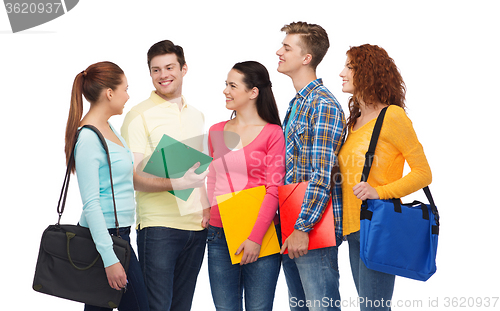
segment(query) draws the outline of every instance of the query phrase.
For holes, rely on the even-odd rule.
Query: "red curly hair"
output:
[[[349,108],[350,114],[347,123],[348,128],[355,124],[360,115],[360,102],[362,101],[368,105],[376,103],[380,103],[390,105],[396,105],[405,108],[405,99],[406,89],[405,84],[399,71],[393,60],[384,49],[375,45],[365,44],[360,46],[350,48],[346,54],[349,58],[349,64],[353,70],[353,79],[354,91],[353,95],[349,100]]]

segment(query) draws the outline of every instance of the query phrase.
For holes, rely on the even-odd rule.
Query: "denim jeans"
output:
[[[207,230],[195,231],[182,230],[165,227],[148,227],[140,229],[137,234],[138,244],[139,260],[143,273],[148,295],[149,304],[152,311],[183,311],[190,310],[195,289],[197,279],[203,260],[205,250]]]
[[[358,231],[347,236],[347,240],[349,245],[349,254],[351,269],[355,284],[358,293],[360,304],[360,310],[364,311],[373,310],[392,310],[388,303],[392,298],[395,281],[395,276],[381,272],[369,269],[366,266],[360,258],[360,232]]]
[[[127,279],[128,283],[117,310],[124,311],[149,311],[149,307],[147,297],[147,293],[143,277],[140,266],[133,248],[131,246],[131,257],[129,267],[127,273]],[[120,228],[120,236],[130,244],[130,227],[125,228]],[[110,311],[113,309],[94,306],[85,304],[84,311]],[[110,234],[116,235],[116,229],[109,229]]]
[[[298,258],[290,259],[288,254],[282,255],[283,267],[288,288],[290,310],[294,311],[321,310],[340,310],[339,274],[338,265],[338,247],[343,242],[338,237],[336,240],[337,246],[311,250],[305,255]]]
[[[208,230],[207,242],[208,246],[208,264],[210,283],[212,295],[216,310],[230,310],[239,311],[243,310],[242,296],[244,292],[245,302],[245,310],[250,311],[263,311],[272,310],[275,291],[280,269],[280,255],[276,254],[259,258],[257,261],[246,265],[232,264],[231,261],[225,236],[222,228],[210,226]]]

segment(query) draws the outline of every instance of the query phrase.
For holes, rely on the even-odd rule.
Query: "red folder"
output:
[[[284,242],[293,231],[295,224],[300,212],[308,182],[300,182],[302,183],[290,184],[278,187],[280,214],[280,218],[282,237],[282,242]],[[333,246],[336,246],[335,230],[332,203],[331,199],[330,199],[320,221],[316,223],[312,230],[309,233],[309,250]],[[288,249],[286,249],[284,254],[288,254]]]

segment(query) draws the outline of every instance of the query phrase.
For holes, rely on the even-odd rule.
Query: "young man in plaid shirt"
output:
[[[333,95],[316,76],[316,68],[323,58],[330,46],[326,31],[321,26],[303,22],[294,22],[281,28],[287,34],[281,47],[277,52],[279,59],[278,71],[291,78],[297,93],[290,103],[283,125],[286,141],[286,171],[285,184],[309,181],[299,216],[295,224],[293,233],[283,242],[282,252],[288,247],[289,256],[283,255],[283,266],[289,291],[289,305],[291,310],[340,310],[339,278],[337,254],[338,248],[342,241],[342,201],[340,184],[336,184],[331,178],[332,169],[337,160],[337,155],[343,142],[345,133],[345,118],[342,108]],[[337,246],[318,249],[308,251],[309,238],[308,234],[321,218],[331,194],[335,223],[335,231]]]

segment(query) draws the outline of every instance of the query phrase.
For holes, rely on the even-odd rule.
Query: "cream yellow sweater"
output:
[[[367,182],[376,189],[380,199],[401,198],[430,184],[432,179],[431,171],[422,147],[418,140],[410,120],[403,109],[392,104],[387,110],[376,149],[375,156]],[[347,235],[360,230],[360,207],[362,202],[353,193],[352,188],[360,182],[366,153],[375,124],[376,119],[373,119],[355,131],[350,129],[346,140],[339,154],[339,164],[342,177],[343,211],[343,234]],[[405,159],[412,171],[403,177],[403,172]]]

